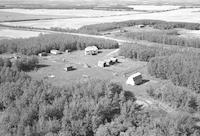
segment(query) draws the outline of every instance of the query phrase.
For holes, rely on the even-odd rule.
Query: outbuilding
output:
[[[142,78],[142,74],[138,72],[134,74],[129,77],[128,78],[126,82],[126,84],[134,86],[134,85],[138,85],[142,83],[143,79]]]
[[[106,66],[106,62],[104,61],[98,61],[98,66],[101,67],[105,67]]]
[[[61,51],[57,50],[51,50],[50,53],[55,55],[60,54],[61,54]]]
[[[112,60],[110,59],[106,59],[105,61],[107,66],[113,65],[112,64]]]
[[[118,59],[114,57],[110,58],[110,60],[114,63],[118,63]]]
[[[85,55],[94,55],[98,54],[98,48],[95,46],[89,46],[85,48]]]
[[[42,57],[43,56],[47,56],[47,53],[45,52],[41,52],[43,53],[39,53],[38,56]]]
[[[67,65],[69,64],[65,65],[65,66],[64,70],[67,71],[72,71],[73,70],[73,66],[71,65]]]

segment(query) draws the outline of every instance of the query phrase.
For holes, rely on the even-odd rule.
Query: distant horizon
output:
[[[199,6],[200,2],[199,0],[175,0],[177,1],[171,0],[100,0],[102,1],[96,0],[75,0],[77,1],[71,0],[39,0],[1,0],[0,3],[1,4],[53,4],[60,4],[60,3],[73,5],[74,4],[86,5],[89,4],[101,4],[108,3],[112,5],[119,4],[129,4],[133,3],[138,4],[169,4],[198,4]]]

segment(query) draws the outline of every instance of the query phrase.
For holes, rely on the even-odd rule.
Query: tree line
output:
[[[42,34],[37,37],[33,37],[26,39],[17,39],[1,40],[0,43],[0,53],[7,53],[5,52],[14,53],[20,53],[26,55],[37,55],[38,53],[45,52],[49,53],[51,51],[49,50],[56,49],[61,51],[70,50],[81,50],[88,46],[96,46],[100,49],[104,49],[117,48],[119,47],[118,42],[111,40],[97,38],[89,37],[79,36],[64,34],[50,34],[42,35]]]
[[[197,54],[191,50],[182,50],[178,48],[170,48],[170,49],[163,47],[148,46],[141,44],[137,44],[137,43],[135,44],[124,44],[120,46],[120,50],[119,55],[124,56],[127,58],[133,59],[136,60],[149,62],[150,59],[159,56],[167,56],[178,53],[189,54]]]
[[[157,29],[165,29],[163,30],[178,28],[182,28],[192,30],[200,30],[200,25],[199,23],[195,23],[177,22],[169,22],[158,20],[128,20],[130,21],[115,22],[109,23],[105,23],[89,25],[84,26],[78,29],[79,31],[83,31],[87,32],[87,31],[91,33],[99,33],[103,31],[107,31],[111,30],[118,29],[125,27],[129,27],[133,26],[138,25],[150,26]]]
[[[198,38],[187,38],[181,37],[177,35],[174,33],[170,33],[171,31],[167,32],[129,32],[124,34],[124,36],[132,39],[140,40],[144,40],[157,43],[172,45],[174,45],[188,47],[200,48],[200,39]]]

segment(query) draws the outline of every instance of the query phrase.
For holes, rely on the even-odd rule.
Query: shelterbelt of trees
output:
[[[131,20],[127,21],[120,22],[106,23],[98,24],[88,25],[84,26],[77,30],[82,31],[84,31],[90,33],[98,33],[103,31],[107,31],[116,29],[120,29],[120,28],[133,26],[138,25],[150,26],[154,28],[161,29],[165,29],[182,28],[192,30],[200,30],[200,24],[196,23],[192,23],[178,22],[169,22],[157,20]]]
[[[200,48],[200,39],[198,38],[187,38],[181,37],[175,34],[176,33],[164,32],[127,32],[129,33],[125,33],[124,36],[132,39],[140,40],[144,40],[152,42],[166,44],[170,45],[174,45],[188,47]]]
[[[163,114],[162,116],[152,116],[157,112],[156,109],[142,109],[142,107],[136,104],[136,98],[133,94],[123,89],[120,84],[101,80],[91,80],[87,82],[78,82],[71,85],[67,85],[66,87],[56,87],[43,81],[35,81],[25,73],[16,69],[13,67],[8,67],[5,65],[0,67],[0,107],[1,112],[0,123],[0,135],[5,136],[111,136],[128,135],[147,136],[151,135],[166,136],[175,136],[179,135],[196,136],[200,136],[200,130],[196,127],[196,123],[199,119],[193,117],[189,114],[181,112],[176,116],[171,116],[167,114]]]
[[[36,55],[41,52],[50,52],[51,49],[57,49],[63,51],[67,50],[65,49],[72,50],[81,50],[88,46],[94,45],[98,47],[100,49],[105,48],[103,49],[118,48],[118,42],[112,40],[96,38],[89,37],[77,36],[65,34],[50,34],[42,35],[42,34],[37,37],[34,37],[26,39],[17,39],[1,40],[0,43],[0,53],[4,53],[8,52],[13,53],[21,53],[25,55]]]

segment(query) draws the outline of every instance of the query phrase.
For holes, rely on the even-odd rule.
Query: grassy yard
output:
[[[115,82],[119,82],[123,85],[125,89],[132,91],[136,94],[139,95],[146,95],[146,89],[150,86],[155,87],[159,85],[161,81],[152,77],[148,75],[147,71],[146,62],[134,61],[127,59],[119,59],[119,63],[113,65],[109,67],[101,68],[97,66],[98,60],[102,60],[107,58],[107,54],[114,51],[113,49],[108,49],[110,50],[102,50],[102,52],[97,55],[91,56],[90,55],[86,56],[84,55],[84,51],[77,51],[70,53],[66,53],[59,55],[52,55],[45,57],[41,57],[40,59],[40,63],[41,67],[37,70],[29,73],[34,79],[44,79],[48,82],[52,83],[57,86],[64,86],[69,83],[72,83],[76,81],[81,81],[89,79],[105,79],[110,80]],[[136,86],[130,86],[125,84],[127,77],[136,72],[141,72],[143,76],[144,80],[143,84]],[[75,70],[66,72],[64,68],[66,64],[69,64],[75,67]],[[90,66],[90,68],[85,68],[84,65],[86,64]]]

